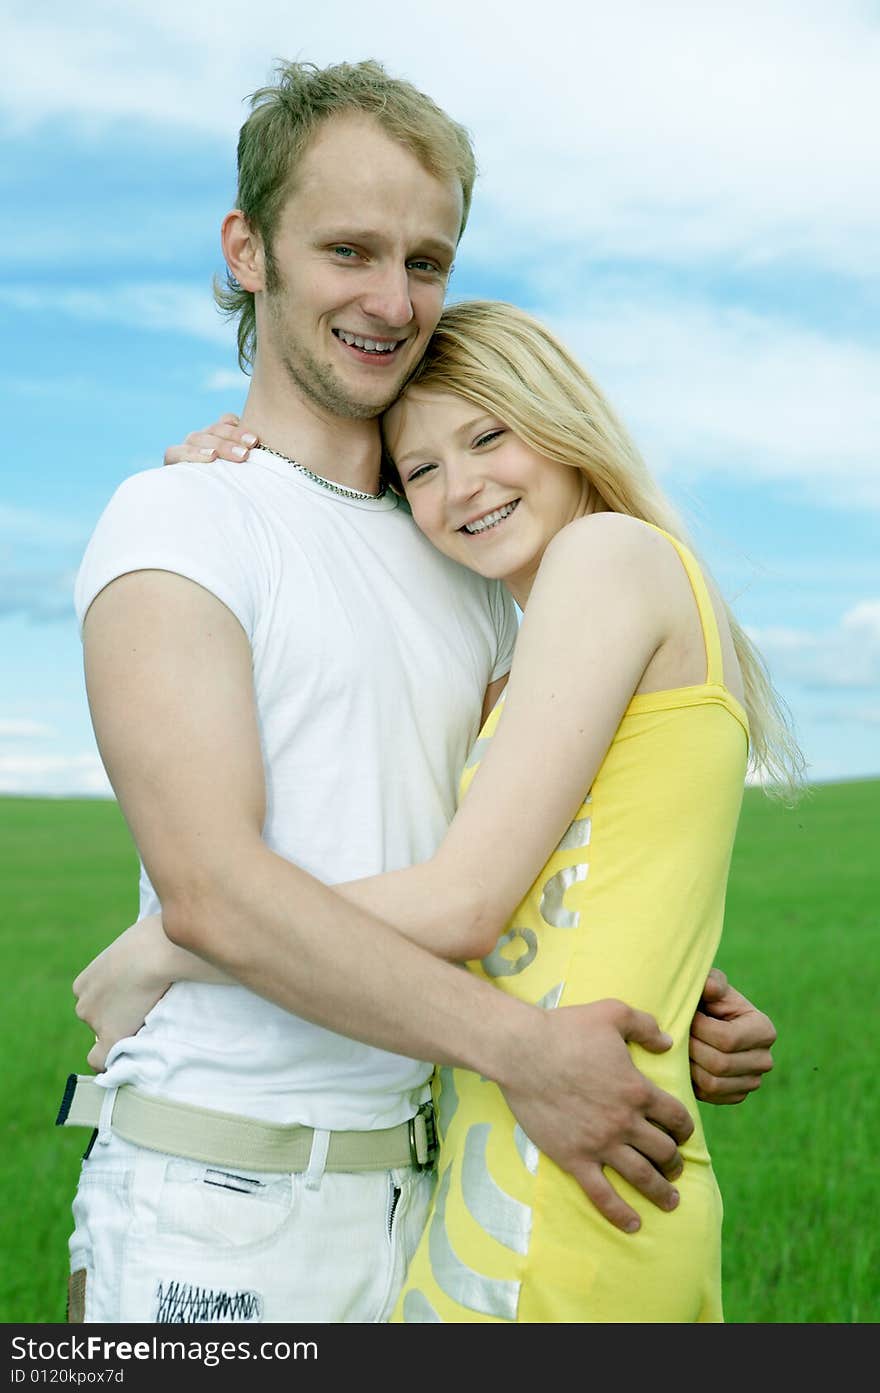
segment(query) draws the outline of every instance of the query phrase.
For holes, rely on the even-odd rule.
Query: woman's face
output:
[[[589,490],[585,476],[573,468],[547,459],[526,445],[497,417],[459,396],[413,387],[390,409],[385,418],[385,437],[418,527],[440,551],[484,576],[504,580],[519,605],[523,607],[547,545],[562,527],[588,510]]]

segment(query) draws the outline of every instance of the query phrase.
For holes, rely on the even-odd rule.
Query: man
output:
[[[110,1050],[100,1089],[72,1081],[61,1119],[96,1125],[74,1204],[70,1319],[93,1321],[384,1321],[391,1310],[430,1199],[430,1064],[461,1064],[499,1082],[528,1137],[573,1174],[610,1223],[628,1231],[639,1219],[602,1170],[606,1165],[659,1207],[674,1208],[678,1145],[693,1129],[685,1109],[634,1069],[627,1040],[658,1052],[668,1045],[652,1018],[615,1001],[548,1012],[514,1001],[394,931],[395,914],[365,912],[327,888],[429,859],[452,815],[458,772],[508,672],[516,620],[504,593],[435,554],[381,483],[377,418],[414,371],[441,312],[449,272],[469,207],[475,167],[467,135],[420,92],[367,62],[319,70],[291,63],[256,98],[239,140],[239,206],[223,220],[222,239],[242,356],[254,369],[241,429],[263,443],[247,465],[151,470],[123,483],[96,528],[77,581],[90,705],[101,754],[144,864],[142,915],[161,906],[167,935],[242,985],[175,984],[138,1033]],[[717,1012],[736,1017],[732,1031],[708,1019],[694,1048],[729,1100],[758,1085],[773,1027],[721,982]]]

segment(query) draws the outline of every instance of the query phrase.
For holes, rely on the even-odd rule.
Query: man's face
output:
[[[279,364],[306,399],[333,416],[363,418],[377,417],[396,397],[419,362],[439,318],[461,224],[463,195],[457,182],[433,178],[406,148],[390,138],[374,120],[358,114],[332,117],[318,131],[300,162],[267,259],[266,290],[257,296],[259,354],[271,365]]]

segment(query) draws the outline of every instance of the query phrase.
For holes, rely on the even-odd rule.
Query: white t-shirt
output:
[[[218,597],[239,620],[252,646],[254,683],[267,785],[266,844],[328,884],[338,883],[410,865],[432,856],[454,812],[458,780],[477,732],[487,684],[509,670],[517,627],[515,609],[503,589],[441,556],[418,531],[407,509],[390,492],[378,500],[349,500],[334,494],[266,451],[252,451],[249,463],[164,466],[132,476],[119,487],[96,526],[78,574],[74,598],[80,625],[94,597],[120,574],[143,569],[170,570],[196,582]],[[241,987],[178,983],[160,1001],[139,1033],[111,1050],[103,1083],[130,1083],[175,1099],[260,1118],[337,1129],[382,1128],[406,1119],[426,1096],[432,1066],[355,1042],[292,1015]],[[142,867],[140,915],[157,911],[161,905]]]

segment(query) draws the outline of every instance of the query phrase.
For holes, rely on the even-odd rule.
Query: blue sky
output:
[[[604,386],[679,508],[741,619],[760,642],[817,781],[880,775],[880,282],[877,257],[880,7],[867,3],[631,3],[448,3],[425,12],[407,5],[251,3],[86,3],[6,6],[3,35],[9,73],[0,92],[5,253],[0,271],[5,439],[0,490],[0,793],[99,794],[109,791],[91,734],[71,597],[73,576],[92,527],[115,486],[131,472],[160,464],[164,447],[243,401],[247,385],[236,366],[233,333],[214,310],[209,283],[220,267],[219,221],[234,201],[236,140],[249,93],[269,80],[277,58],[326,62],[374,57],[425,89],[473,133],[481,169],[471,223],[461,247],[449,295],[501,297],[527,306],[554,326]]]

